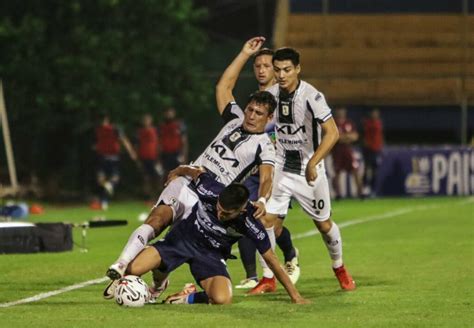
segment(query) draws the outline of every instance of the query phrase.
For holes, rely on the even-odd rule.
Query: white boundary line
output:
[[[53,296],[92,285],[102,283],[110,279],[107,277],[103,277],[96,279],[87,281],[69,286],[56,290],[44,293],[41,293],[31,297],[11,302],[4,303],[0,303],[0,308],[7,308],[13,306],[38,301]],[[428,206],[418,206],[410,208],[404,208],[389,212],[379,215],[375,215],[363,218],[358,218],[338,224],[339,227],[342,228],[354,225],[375,221],[386,219],[420,210],[426,210],[440,207],[440,205],[430,205]],[[319,234],[318,230],[314,229],[307,232],[294,235],[291,239],[295,240],[300,239]],[[464,205],[473,202],[474,198],[469,198],[459,203],[459,205]]]
[[[104,282],[110,279],[107,277],[104,277],[96,279],[87,281],[69,286],[56,290],[48,292],[38,294],[34,296],[16,301],[5,303],[0,303],[0,308],[5,308],[17,305],[22,304],[33,302],[63,293],[77,289],[79,289],[87,286]]]

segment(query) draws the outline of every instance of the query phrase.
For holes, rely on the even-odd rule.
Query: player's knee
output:
[[[321,221],[314,221],[315,224],[317,228],[320,232],[326,234],[324,233],[328,233],[332,226],[332,221],[328,218],[327,220]]]
[[[281,235],[283,228],[283,226],[279,225],[275,225],[274,227],[274,231],[275,235],[277,238]]]
[[[267,213],[264,217],[260,219],[265,228],[269,228],[274,227],[277,219],[277,216],[273,214],[269,214]]]
[[[274,228],[275,236],[277,237],[281,235],[283,228],[283,221],[282,219],[278,219],[276,220],[275,221]]]
[[[159,205],[152,210],[145,221],[145,223],[153,227],[155,231],[156,235],[162,232],[166,227],[170,225],[172,221],[173,213],[170,207],[166,205]]]
[[[218,292],[220,293],[215,293],[209,297],[209,300],[211,304],[220,305],[224,305],[233,303],[232,302],[232,294],[223,292]]]

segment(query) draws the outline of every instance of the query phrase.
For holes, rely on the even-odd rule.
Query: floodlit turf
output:
[[[310,299],[312,305],[292,305],[283,289],[280,285],[276,293],[245,298],[243,291],[234,290],[234,304],[229,306],[185,305],[150,305],[136,309],[121,308],[112,301],[104,301],[101,296],[105,283],[85,287],[33,302],[0,309],[0,327],[229,327],[474,327],[474,285],[472,281],[474,274],[474,198],[446,198],[379,199],[362,201],[346,200],[333,203],[333,218],[342,228],[345,263],[359,285],[355,292],[341,292],[331,270],[328,255],[319,235],[300,238],[302,233],[314,230],[314,226],[298,207],[292,210],[286,221],[300,251],[301,278],[297,285],[302,295]],[[137,215],[148,208],[139,202],[112,204],[106,214],[109,219],[129,219],[129,226],[91,229],[87,231],[87,252],[81,252],[78,246],[71,252],[52,254],[12,255],[0,255],[0,305],[101,277],[120,252],[130,232],[140,224],[137,220]],[[39,216],[30,216],[30,220],[37,222],[56,221],[83,222],[98,214],[84,207],[59,207],[45,205],[46,214]],[[193,281],[186,265],[172,275],[168,292],[176,292],[187,282]],[[239,260],[227,263],[235,284],[245,276]],[[75,243],[81,244],[81,229],[77,228],[74,233]]]

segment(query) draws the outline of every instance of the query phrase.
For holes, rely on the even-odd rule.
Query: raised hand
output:
[[[266,39],[262,36],[258,36],[250,39],[251,40],[246,41],[242,49],[242,53],[243,52],[249,56],[251,56],[258,52],[261,48]]]

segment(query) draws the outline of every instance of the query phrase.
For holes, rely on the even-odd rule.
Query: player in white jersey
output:
[[[251,171],[254,167],[258,166],[260,175],[259,198],[254,204],[256,208],[255,217],[260,218],[265,215],[265,204],[271,190],[274,162],[274,147],[270,139],[264,130],[267,123],[271,122],[276,104],[274,98],[269,92],[263,91],[252,94],[243,112],[236,104],[232,92],[242,67],[237,59],[224,72],[216,87],[216,97],[218,110],[226,123],[218,135],[198,158],[194,164],[202,167],[213,175],[217,180],[225,185],[243,180]],[[174,180],[164,189],[155,205],[144,223],[133,232],[117,261],[112,264],[107,271],[106,275],[115,280],[122,276],[127,266],[145,247],[149,241],[156,237],[175,220],[187,215],[197,200],[197,196],[189,187],[189,180],[182,177]],[[261,47],[258,39],[247,43],[242,55],[250,57]]]
[[[299,62],[299,53],[291,48],[281,48],[276,51],[273,57],[273,63],[277,84],[268,90],[275,96],[278,103],[275,115],[276,123],[276,141],[277,155],[272,195],[266,206],[267,214],[263,220],[266,227],[272,226],[278,217],[287,215],[288,205],[291,198],[296,199],[304,211],[309,215],[320,232],[330,254],[333,269],[342,289],[347,290],[355,290],[355,283],[343,265],[342,256],[342,241],[338,226],[330,219],[331,207],[328,181],[325,172],[324,159],[338,139],[338,131],[330,110],[322,93],[306,82],[299,79],[299,75],[301,68]],[[269,290],[269,281],[263,278],[255,288],[248,293],[252,294],[264,293]]]
[[[283,224],[284,218],[279,218],[275,223],[273,233],[269,228],[267,232],[272,240],[274,234],[276,243],[281,250],[284,256],[284,269],[290,277],[291,281],[295,284],[299,278],[300,270],[298,263],[297,250],[293,245],[290,232]],[[257,268],[256,263],[256,248],[255,243],[248,238],[244,237],[238,240],[239,255],[245,270],[246,278],[240,281],[236,288],[239,289],[250,289],[254,287],[258,284]],[[267,48],[261,48],[253,57],[253,70],[255,78],[258,83],[258,90],[263,91],[276,84],[272,61],[274,51]],[[249,189],[250,193],[249,199],[255,202],[258,198],[259,176],[257,172],[245,180],[244,185]],[[274,126],[274,122],[267,125],[266,132],[272,137],[274,137],[275,131]],[[269,268],[267,274],[274,275]],[[264,261],[259,254],[259,261]],[[276,279],[275,281],[275,291],[276,289]]]

